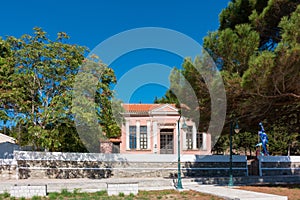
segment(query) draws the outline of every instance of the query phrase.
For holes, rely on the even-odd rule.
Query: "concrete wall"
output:
[[[17,171],[19,179],[36,178],[98,178],[119,177],[176,177],[177,175],[178,159],[176,155],[157,155],[153,154],[145,155],[123,154],[106,154],[84,153],[35,152],[16,151],[14,155],[18,165]],[[181,168],[183,177],[222,176],[228,176],[229,170],[229,156],[209,156],[187,155],[181,155]],[[245,156],[233,156],[233,162],[234,176],[247,176],[247,162]]]
[[[116,195],[116,196],[122,193],[126,195],[128,195],[132,194],[137,195],[138,193],[138,182],[127,183],[117,182],[115,183],[107,183],[107,192],[109,196]]]
[[[12,197],[22,198],[31,198],[35,196],[46,196],[47,194],[47,186],[45,185],[14,185],[13,187],[12,185],[9,192]]]

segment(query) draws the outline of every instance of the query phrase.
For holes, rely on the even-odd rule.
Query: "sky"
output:
[[[208,32],[217,30],[219,25],[218,18],[222,9],[226,8],[229,0],[148,0],[52,0],[29,0],[25,1],[13,0],[1,2],[1,10],[0,14],[1,20],[0,37],[12,36],[19,37],[24,34],[33,34],[32,27],[40,27],[45,31],[51,39],[55,39],[57,32],[66,32],[70,37],[69,43],[76,44],[88,47],[91,51],[98,45],[112,37],[125,31],[146,27],[156,27],[169,29],[183,34],[202,44],[203,38]],[[172,53],[155,49],[142,49],[144,50],[134,51],[120,56],[108,65],[114,69],[118,81],[119,80],[135,81],[132,79],[144,79],[148,76],[155,76],[155,73],[160,66],[176,67],[180,68],[183,58]],[[153,103],[155,97],[162,97],[168,88],[168,84],[160,84],[154,81],[137,85],[136,91],[130,92],[129,99],[125,98],[123,93],[126,93],[126,83],[122,86],[116,87],[116,97],[127,103]],[[148,69],[153,69],[151,74],[146,70],[147,74],[141,74],[138,76],[128,76],[124,78],[133,69],[144,66]],[[168,72],[159,74],[168,82]]]

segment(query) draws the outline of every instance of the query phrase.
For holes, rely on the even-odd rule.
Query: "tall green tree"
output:
[[[276,118],[286,118],[285,124],[292,130],[300,130],[299,108],[300,92],[300,42],[299,32],[300,20],[300,5],[297,9],[290,17],[284,17],[279,25],[282,29],[281,34],[282,39],[278,44],[274,51],[268,51],[266,50],[252,56],[249,62],[249,67],[242,78],[242,86],[251,96],[250,101],[254,101],[256,102],[251,111],[253,116],[257,116],[263,109],[268,119],[277,122]],[[273,114],[277,113],[280,115],[267,115],[271,110]]]
[[[84,144],[90,152],[99,152],[99,140],[101,141],[122,136],[120,128],[123,121],[120,114],[122,111],[121,106],[121,102],[114,99],[113,96],[113,92],[110,87],[112,84],[116,83],[116,78],[113,70],[103,63],[96,55],[93,55],[89,58],[84,60],[84,62],[80,69],[80,71],[76,78],[76,84],[74,87],[74,95],[72,111],[75,115],[75,121],[77,129],[80,133],[80,136]]]
[[[3,131],[5,135],[6,133],[6,123],[10,118],[8,114],[9,106],[11,104],[12,100],[11,96],[13,95],[12,87],[12,83],[13,84],[11,79],[14,73],[13,63],[13,59],[9,44],[5,41],[0,38],[0,119],[2,122],[4,127]]]
[[[69,36],[62,32],[57,34],[57,38],[54,42],[48,38],[45,31],[39,28],[34,28],[34,35],[24,35],[20,38],[8,37],[6,41],[10,44],[15,62],[14,69],[14,73],[17,77],[15,82],[19,84],[22,89],[19,94],[21,98],[16,98],[14,113],[16,117],[22,115],[25,119],[28,132],[28,136],[27,141],[32,141],[34,146],[38,149],[45,148],[53,151],[61,145],[58,141],[59,135],[58,127],[61,122],[68,122],[71,114],[70,109],[71,90],[74,77],[77,72],[77,70],[83,59],[83,55],[86,49],[82,47],[65,43]]]
[[[279,24],[283,16],[290,16],[291,13],[295,11],[299,2],[298,0],[232,0],[224,10],[220,14],[220,26],[219,30],[224,30],[228,28],[233,30],[237,25],[244,24],[251,24],[253,28],[260,36],[260,42],[259,47],[262,51],[267,49],[271,50],[275,48],[279,41],[280,43],[281,37]]]
[[[68,43],[69,36],[63,32],[59,32],[56,39],[52,40],[48,38],[47,33],[40,28],[34,28],[34,35],[25,34],[21,38],[9,37],[5,40],[0,40],[0,79],[1,83],[0,88],[1,92],[0,109],[1,120],[13,120],[17,126],[12,128],[13,134],[19,141],[23,145],[33,145],[37,150],[46,149],[53,151],[86,151],[86,146],[77,133],[78,127],[74,120],[76,114],[80,114],[80,110],[72,110],[72,100],[75,94],[74,88],[76,88],[75,79],[84,68],[90,68],[96,76],[90,77],[83,83],[88,89],[84,91],[85,95],[89,95],[89,104],[88,108],[96,115],[88,116],[88,120],[91,120],[99,125],[100,129],[95,130],[99,135],[102,129],[106,134],[106,137],[120,137],[120,127],[114,119],[113,113],[119,123],[122,123],[121,110],[121,106],[119,101],[112,101],[113,97],[113,92],[110,87],[116,80],[113,70],[104,64],[97,58],[92,58],[84,59],[84,55],[88,50],[84,47]],[[96,88],[91,88],[89,84],[91,80],[95,82]],[[100,136],[92,140],[95,144],[99,144]],[[99,145],[96,145],[94,151],[99,151]],[[12,114],[8,115],[9,110]]]
[[[227,7],[220,13],[220,27],[217,31],[209,33],[204,39],[204,47],[213,59],[220,70],[223,78],[226,91],[227,101],[227,116],[223,134],[229,134],[227,127],[228,127],[233,118],[237,118],[244,130],[245,134],[241,135],[244,139],[242,146],[251,149],[248,144],[254,142],[250,138],[252,133],[256,134],[258,129],[257,125],[261,120],[269,131],[274,134],[271,138],[276,135],[276,130],[281,130],[286,127],[286,133],[299,133],[300,129],[300,119],[299,90],[300,86],[299,61],[300,57],[299,46],[299,34],[300,21],[299,6],[300,2],[295,0],[232,0]],[[205,85],[195,72],[194,68],[185,66],[180,72],[183,73],[193,87],[198,98],[199,108],[208,107],[211,100],[207,95],[202,96],[205,92]],[[204,120],[208,123],[210,119],[208,117]],[[292,138],[299,140],[297,136]]]

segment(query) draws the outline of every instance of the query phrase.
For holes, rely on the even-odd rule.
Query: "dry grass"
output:
[[[271,194],[279,195],[283,196],[287,196],[289,200],[300,200],[300,185],[298,184],[290,184],[286,185],[271,185],[253,186],[242,186],[238,189],[241,189],[251,191],[266,193]]]

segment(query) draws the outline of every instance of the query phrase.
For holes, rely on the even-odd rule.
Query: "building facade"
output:
[[[21,148],[16,144],[16,139],[12,137],[8,136],[4,134],[0,133],[0,159],[8,158],[12,158],[14,150],[18,150]]]
[[[195,123],[180,116],[177,108],[171,104],[123,104],[125,122],[122,127],[122,131],[120,149],[120,153],[135,154],[178,154],[178,129],[180,132],[180,154],[188,154],[207,155],[211,154],[211,138],[210,134],[197,131]],[[188,128],[185,132],[181,127],[184,122],[185,122]]]

